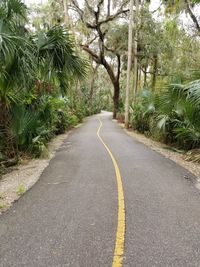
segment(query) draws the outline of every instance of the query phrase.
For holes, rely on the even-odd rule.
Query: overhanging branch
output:
[[[190,16],[196,27],[196,28],[200,34],[200,26],[198,21],[196,17],[192,11],[191,7],[190,9],[190,5],[188,1],[189,0],[185,0],[187,12],[188,12]]]

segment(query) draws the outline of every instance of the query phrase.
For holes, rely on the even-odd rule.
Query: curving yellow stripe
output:
[[[111,158],[115,169],[117,183],[118,193],[118,222],[116,235],[115,248],[112,265],[112,267],[121,267],[122,265],[124,251],[125,233],[125,207],[124,196],[122,180],[119,168],[117,163],[112,153],[106,144],[103,140],[100,135],[100,131],[103,125],[102,121],[99,118],[100,125],[97,132],[97,135],[100,140],[104,146]]]

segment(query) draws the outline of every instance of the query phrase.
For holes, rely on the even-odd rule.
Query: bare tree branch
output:
[[[97,6],[97,8],[99,11],[100,13],[100,7],[104,4],[104,0],[100,0]]]
[[[117,80],[119,80],[121,72],[121,58],[119,54],[117,54],[117,59],[118,63],[117,70]]]
[[[86,5],[91,14],[94,15],[95,13],[92,7],[89,5],[88,0],[85,0]]]
[[[90,23],[86,21],[85,22],[84,16],[84,12],[79,6],[76,0],[71,0],[72,5],[74,5],[75,9],[75,10],[79,15],[82,22],[86,24],[85,25],[89,28],[94,29],[97,27],[94,25],[93,25]]]
[[[76,0],[71,0],[71,1],[75,8],[77,12],[81,18],[82,20],[84,12],[83,11],[79,6]]]
[[[112,21],[118,17],[119,15],[124,14],[130,11],[128,10],[130,9],[126,9],[124,10],[120,10],[113,15],[111,15],[104,20],[100,21],[99,24],[101,25],[109,22]]]
[[[82,49],[88,53],[97,64],[101,64],[101,61],[98,55],[90,49],[88,45],[81,45]]]
[[[189,1],[187,0],[185,0],[186,7],[187,11],[189,14],[196,27],[196,28],[198,31],[199,33],[200,31],[200,26],[198,21],[196,17],[192,11],[192,9],[190,7]]]
[[[98,37],[98,35],[94,35],[96,36],[88,42],[87,45],[88,46],[92,44]]]
[[[115,53],[115,50],[107,47],[108,46],[104,45],[105,49],[109,52]]]
[[[101,8],[104,7],[104,0],[99,0],[97,6],[93,7],[89,4],[89,0],[85,0],[86,5],[85,7],[92,16],[92,19],[90,15],[89,22],[88,19],[88,13],[85,12],[85,9],[82,10],[78,4],[78,0],[71,0],[76,10],[85,26],[93,31],[97,35],[93,39],[88,42],[88,44],[81,45],[82,49],[89,54],[90,57],[98,64],[103,65],[107,72],[113,85],[114,89],[113,102],[114,100],[114,107],[113,118],[115,118],[118,110],[119,105],[120,85],[119,81],[121,72],[121,59],[120,55],[113,49],[106,47],[105,42],[105,37],[108,31],[108,30],[102,29],[102,25],[110,22],[120,17],[120,15],[125,14],[130,10],[125,8],[129,0],[124,1],[123,3],[117,10],[114,14],[110,15],[111,9],[110,11],[111,0],[108,0],[107,12],[102,12],[103,18],[100,18],[101,12]],[[110,51],[115,55],[115,59],[118,63],[113,66],[106,58],[105,51]],[[90,45],[98,38],[98,54],[91,49]],[[117,70],[116,74],[115,72],[116,68]]]

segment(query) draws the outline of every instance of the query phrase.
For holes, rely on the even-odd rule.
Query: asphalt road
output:
[[[123,266],[136,267],[172,266],[189,267],[200,266],[200,193],[191,180],[183,177],[193,177],[187,171],[128,136],[116,123],[112,122],[110,114],[104,112],[100,115],[89,118],[85,124],[72,132],[61,148],[45,170],[36,185],[17,201],[10,210],[0,216],[0,267],[20,266],[35,267],[46,266],[97,267],[112,266],[118,220],[118,197],[115,171],[110,157],[102,143],[98,140],[96,132],[99,126],[98,116],[103,121],[101,136],[112,152],[118,163],[122,178],[125,199],[126,225]]]

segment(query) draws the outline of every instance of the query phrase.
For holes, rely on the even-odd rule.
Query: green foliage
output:
[[[131,117],[131,121],[132,127],[138,131],[144,133],[149,133],[147,132],[151,131],[151,117],[154,116],[155,111],[154,96],[151,91],[147,90],[145,92],[144,90],[140,96],[140,101],[139,101],[136,103],[131,105],[130,109]]]
[[[178,84],[172,84],[168,86],[161,92],[148,97],[145,94],[141,95],[138,102],[132,109],[131,121],[134,128],[143,133],[147,133],[167,143],[174,144],[183,149],[187,150],[196,148],[200,148],[200,104],[199,100],[200,88],[199,86],[200,82],[198,79],[197,81],[191,82],[184,85]]]
[[[32,111],[28,110],[23,106],[19,106],[15,105],[12,109],[11,114],[10,124],[11,138],[13,138],[15,143],[17,146],[17,148],[23,148],[25,144],[26,145],[30,143],[33,137],[36,133],[36,130],[38,126],[38,114]]]
[[[24,194],[26,190],[24,184],[21,184],[17,187],[16,192],[19,196]]]
[[[41,65],[46,71],[46,82],[48,82],[52,75],[59,81],[61,93],[66,93],[66,90],[69,86],[69,82],[73,79],[77,79],[81,80],[86,76],[87,68],[87,62],[78,56],[76,54],[74,48],[75,46],[73,41],[66,28],[59,26],[55,26],[47,31],[39,32],[36,43],[38,52],[38,59]]]
[[[0,98],[0,162],[4,162],[10,158],[18,158],[24,153],[28,153],[38,157],[48,157],[48,151],[47,149],[49,140],[56,135],[64,132],[78,123],[86,114],[83,108],[84,99],[74,107],[72,108],[70,95],[75,89],[75,84],[85,79],[88,69],[88,61],[79,56],[74,41],[67,28],[59,25],[49,27],[45,27],[34,34],[26,28],[27,18],[27,8],[21,0],[2,0],[0,3]]]

